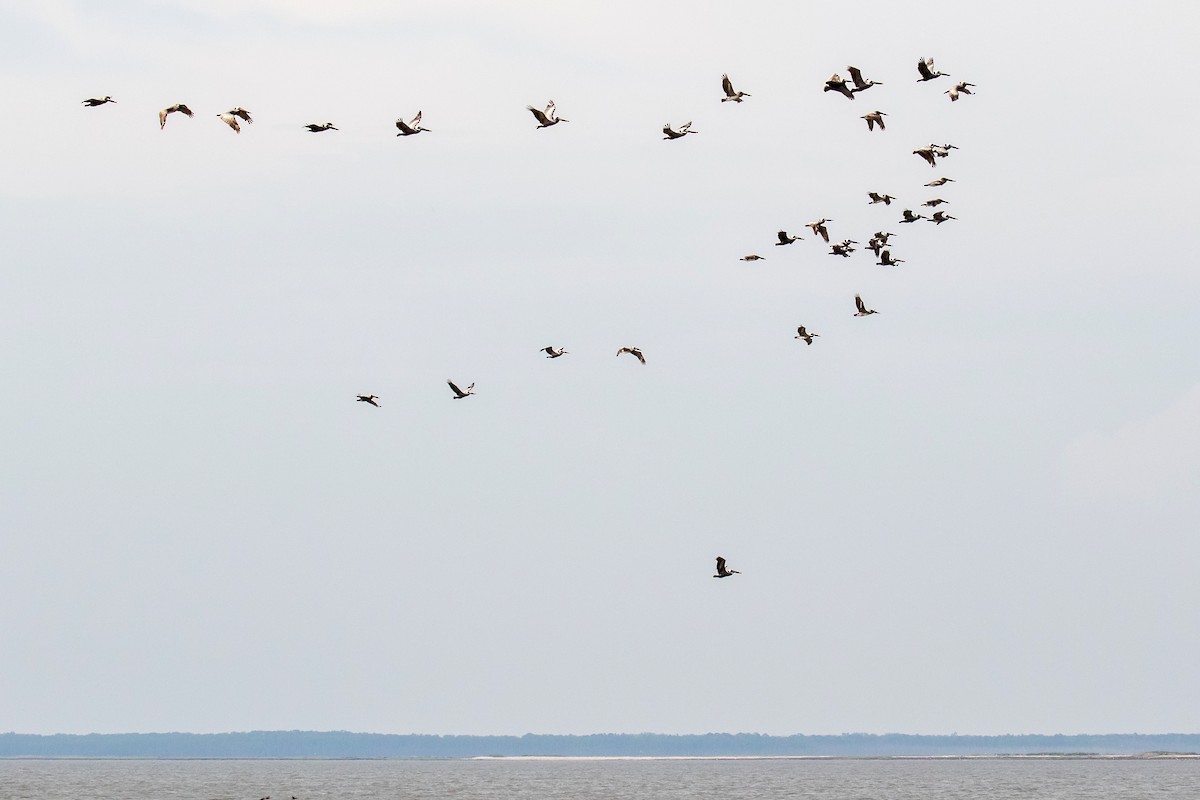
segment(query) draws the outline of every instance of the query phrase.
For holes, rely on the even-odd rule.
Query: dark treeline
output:
[[[174,733],[44,735],[0,733],[0,757],[189,758],[459,758],[483,756],[864,756],[1079,754],[1200,753],[1200,734],[1011,735],[990,736],[867,734],[769,736],[758,734],[708,734],[696,735],[630,734],[482,736],[397,735],[342,732],[258,731],[210,734]]]

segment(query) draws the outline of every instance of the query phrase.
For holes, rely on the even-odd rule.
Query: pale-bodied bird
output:
[[[829,233],[824,223],[834,221],[830,219],[822,218],[820,219],[809,223],[805,226],[808,227],[813,231],[815,235],[820,235],[825,242],[829,243]]]
[[[552,346],[548,346],[541,349],[541,351],[547,354],[546,358],[550,358],[551,359],[560,357],[569,353],[562,348],[556,348]]]
[[[414,135],[421,132],[430,130],[419,125],[422,119],[422,111],[418,111],[416,115],[411,121],[407,122],[399,118],[396,120],[395,125],[399,132],[396,136],[405,136]]]
[[[779,241],[775,243],[776,246],[789,245],[803,238],[798,236],[790,235],[785,230],[779,230],[777,236]]]
[[[308,124],[304,126],[308,131],[316,133],[331,130],[339,130],[330,121],[322,124]]]
[[[807,345],[811,345],[814,337],[819,337],[819,334],[807,332],[805,326],[799,326],[797,329],[797,335],[793,338],[800,340],[804,340]]]
[[[551,99],[546,106],[544,111],[528,105],[527,108],[535,117],[539,121],[538,129],[552,126],[560,122],[568,122],[569,120],[558,117],[555,102]]]
[[[898,222],[903,223],[912,223],[920,219],[924,219],[925,217],[919,214],[915,214],[909,209],[905,209],[903,213],[903,218]]]
[[[954,182],[954,179],[943,177],[925,184],[926,187],[939,187],[949,182]]]
[[[890,205],[890,202],[896,198],[887,194],[880,194],[876,192],[867,192],[870,199],[870,204],[884,203],[886,205]]]
[[[917,82],[929,81],[942,76],[949,76],[949,73],[935,71],[933,58],[923,58],[918,60],[917,68],[921,76]]]
[[[88,107],[95,107],[103,105],[107,103],[117,103],[111,96],[106,96],[102,98],[88,98],[81,102]]]
[[[364,402],[376,407],[381,407],[381,404],[376,401],[380,398],[377,395],[372,394],[368,395],[357,395],[357,402]]]
[[[664,139],[668,140],[681,138],[689,134],[699,133],[690,129],[692,122],[690,121],[680,126],[678,130],[674,130],[669,122],[663,126]]]
[[[835,73],[826,81],[823,90],[824,92],[835,91],[852,100],[854,99],[854,92],[847,86],[847,82],[842,79],[840,75]]]
[[[765,257],[755,254],[749,254],[740,258],[739,260],[750,262],[761,260],[765,260]]]
[[[968,87],[973,87],[976,85],[964,81],[960,81],[954,85],[951,89],[944,92],[949,95],[952,102],[957,100],[960,94],[972,95],[973,94]]]
[[[950,202],[940,198],[934,198],[921,204],[926,207],[936,207],[939,205],[944,204]]]
[[[887,115],[883,112],[877,110],[860,117],[867,122],[869,131],[872,131],[877,124],[881,131],[886,129],[884,122],[882,117]]]
[[[881,258],[877,265],[886,266],[894,266],[905,261],[901,259],[894,259],[891,255],[889,250],[883,250],[879,257]]]
[[[455,396],[451,399],[461,399],[475,394],[474,389],[475,384],[473,382],[467,387],[465,391],[459,388],[453,381],[448,379],[447,382]]]
[[[229,112],[226,112],[221,114],[216,115],[219,119],[225,123],[235,131],[235,133],[240,133],[240,126],[237,117],[233,114]]]
[[[942,158],[946,157],[950,154],[949,151],[953,149],[960,149],[956,146],[951,144],[935,145],[937,144],[930,144],[929,149],[933,152],[936,157]]]
[[[750,94],[740,91],[735,91],[727,74],[723,74],[722,79],[722,88],[726,96],[720,102],[734,102],[741,103],[743,97],[751,96]]]
[[[621,354],[628,353],[632,355],[642,364],[646,364],[646,360],[640,348],[636,347],[621,347],[617,352],[618,358]]]
[[[857,311],[853,316],[865,316],[878,313],[878,312],[872,309],[867,309],[860,295],[856,294],[855,297],[855,303]]]
[[[882,85],[884,83],[868,79],[864,79],[860,70],[857,67],[851,66],[846,67],[850,73],[852,81],[855,85],[851,91],[855,93],[863,91],[875,85]]]
[[[184,104],[175,104],[157,112],[160,123],[160,130],[164,128],[169,114],[177,112],[181,113],[189,118],[194,116],[192,111]]]
[[[946,220],[957,219],[943,211],[936,211],[928,220],[939,225]]]
[[[735,574],[740,574],[740,572],[736,570],[728,570],[726,567],[726,559],[721,556],[716,556],[716,574],[713,575],[714,578],[725,578]]]
[[[936,167],[937,157],[932,147],[915,149],[912,153],[918,155],[928,162],[931,167]]]

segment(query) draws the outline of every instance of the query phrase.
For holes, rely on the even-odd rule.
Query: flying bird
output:
[[[117,103],[111,96],[106,96],[102,98],[92,98],[86,99],[81,103],[89,107],[95,107],[103,105],[107,103]]]
[[[934,222],[939,225],[943,222],[949,220],[957,218],[947,214],[943,211],[936,211],[929,219],[929,221]]]
[[[925,184],[926,187],[939,187],[949,182],[954,182],[954,179],[943,177]]]
[[[854,93],[847,85],[846,81],[842,79],[840,75],[835,73],[826,81],[823,90],[824,92],[835,91],[852,100],[854,99]]]
[[[893,266],[904,262],[904,260],[892,258],[889,250],[883,250],[880,256],[880,260],[877,265],[886,266]]]
[[[323,124],[309,124],[304,126],[311,132],[317,133],[318,132],[322,132],[330,130],[339,130],[330,121]]]
[[[934,70],[934,60],[931,58],[923,58],[918,60],[917,68],[921,76],[917,81],[920,82],[932,80],[942,76],[949,76],[949,74]]]
[[[882,130],[886,129],[882,117],[887,115],[883,112],[877,110],[860,117],[867,122],[869,131],[873,131],[876,124]]]
[[[789,236],[787,232],[781,229],[777,234],[779,241],[775,244],[776,246],[789,245],[803,238],[798,236]]]
[[[423,115],[419,110],[416,115],[410,122],[406,122],[402,119],[398,118],[394,124],[400,132],[396,136],[407,136],[416,134],[420,132],[430,130],[419,126]]]
[[[934,144],[930,144],[929,149],[933,152],[936,157],[943,158],[948,156],[951,149],[960,149],[956,146],[951,144],[938,145]]]
[[[232,108],[227,113],[239,118],[248,123],[253,123],[250,112],[243,108],[239,107]]]
[[[851,91],[855,93],[863,91],[875,85],[883,85],[883,83],[868,79],[864,79],[860,70],[857,67],[851,66],[846,67],[850,73],[852,81],[855,85]]]
[[[818,337],[820,334],[807,332],[805,326],[799,326],[797,329],[797,334],[794,338],[805,341],[807,345],[811,345],[813,338]]]
[[[898,222],[903,223],[912,223],[920,219],[926,218],[923,215],[915,214],[909,209],[905,209],[903,213],[903,218]]]
[[[689,129],[692,123],[690,121],[680,126],[679,131],[673,130],[669,122],[663,126],[664,139],[680,139],[690,133],[698,133]]]
[[[548,346],[541,349],[541,351],[547,353],[546,358],[557,358],[568,353],[569,352],[562,348],[555,348],[552,346]]]
[[[453,381],[448,379],[447,382],[449,386],[454,394],[454,399],[461,399],[475,394],[474,389],[475,384],[472,382],[465,391],[459,388]]]
[[[236,115],[229,112],[215,115],[235,131],[235,133],[240,133],[240,127]]]
[[[934,198],[930,200],[923,203],[922,205],[926,207],[935,207],[941,204],[950,202],[940,198]]]
[[[551,99],[546,106],[544,111],[527,105],[527,109],[533,114],[540,124],[536,128],[544,128],[552,126],[560,122],[566,122],[570,120],[558,117],[555,102]]]
[[[976,85],[964,81],[960,81],[954,85],[951,89],[944,92],[949,95],[952,102],[957,100],[960,94],[972,95],[973,94],[968,87],[973,87]]]
[[[756,254],[749,254],[744,256],[738,259],[747,262],[751,262],[759,260],[765,260],[765,257],[760,256]]]
[[[712,576],[716,578],[725,578],[735,574],[740,574],[740,572],[736,570],[728,570],[726,567],[726,559],[719,555],[716,559],[716,568],[717,572]]]
[[[880,194],[876,192],[867,192],[870,199],[870,204],[884,203],[886,205],[890,205],[890,202],[896,198],[887,194]]]
[[[822,218],[816,221],[808,223],[806,226],[813,230],[814,235],[820,235],[827,244],[829,241],[829,235],[824,223],[834,221],[830,219]]]
[[[931,147],[926,148],[920,148],[911,152],[920,156],[929,163],[930,167],[935,167],[937,158],[935,152]]]
[[[646,360],[640,348],[634,347],[622,347],[616,352],[618,357],[624,353],[628,353],[632,355],[644,365]]]
[[[172,113],[179,112],[190,118],[194,116],[192,111],[184,104],[175,104],[157,112],[160,123],[160,130],[164,128],[168,117]]]
[[[855,302],[857,311],[853,316],[865,316],[878,313],[878,312],[872,309],[867,309],[860,295],[856,294],[855,297]]]
[[[357,395],[357,402],[364,402],[376,407],[382,407],[377,401],[379,397],[373,394],[368,395]]]
[[[727,102],[731,101],[741,103],[743,97],[752,96],[748,93],[739,91],[735,91],[727,74],[723,74],[722,79],[722,88],[726,96],[720,102]]]
[[[883,245],[887,245],[889,238],[897,234],[889,232],[885,232],[879,231],[874,234],[874,238],[878,239]]]
[[[831,247],[830,255],[838,255],[844,257],[849,257],[856,249],[850,245],[858,243],[852,240],[844,240],[843,242],[834,244]]]

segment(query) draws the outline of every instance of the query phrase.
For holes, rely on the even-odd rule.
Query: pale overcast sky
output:
[[[0,428],[0,729],[34,733],[294,729],[486,734],[624,732],[1197,732],[1199,703],[1200,273],[1195,252],[1200,111],[1188,83],[1200,70],[1195,3],[800,4],[772,2],[292,2],[276,1],[0,2],[0,74],[8,120],[0,130],[0,357],[6,405]],[[824,215],[835,241],[890,230],[900,267],[884,268],[865,249],[841,260],[802,225]],[[821,86],[851,63],[882,84],[848,101]],[[953,222],[897,224],[901,211],[940,195]],[[553,98],[567,123],[541,131],[525,108]],[[422,110],[429,133],[397,139],[393,119]],[[911,152],[933,141],[960,147],[932,169]],[[215,116],[239,105],[255,118],[236,135]],[[916,61],[925,55],[953,77],[917,83]],[[157,110],[182,101],[197,113],[158,126]],[[957,79],[976,83],[976,94],[952,104],[944,93]],[[661,126],[691,121],[698,134],[666,143]],[[723,72],[752,97],[720,103]],[[886,111],[887,131],[868,132],[861,114]],[[743,574],[713,581],[716,554]],[[614,354],[623,345],[642,347],[647,365]],[[899,197],[890,207],[867,205],[868,190]],[[853,318],[856,291],[880,314]],[[821,335],[811,347],[792,338],[799,324]],[[479,393],[452,401],[447,377]],[[328,120],[341,130],[313,135],[301,126]],[[107,94],[119,102],[85,109],[82,99]],[[775,248],[781,227],[806,239]]]

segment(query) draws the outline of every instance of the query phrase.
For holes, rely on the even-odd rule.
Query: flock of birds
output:
[[[823,91],[835,93],[854,101],[857,95],[884,83],[866,78],[858,67],[848,65],[849,81],[835,73],[825,82]],[[849,239],[831,243],[827,224],[834,220],[823,217],[806,224],[815,237],[830,245],[829,254],[849,258],[856,248],[857,241]],[[893,233],[880,230],[871,235],[865,248],[877,257],[879,266],[895,266],[906,262],[893,256],[889,244]],[[556,103],[550,99],[544,107],[526,106],[538,124],[537,129],[549,128],[568,120],[558,115]],[[957,148],[954,144],[928,144],[912,151],[934,168]],[[241,131],[241,122],[253,124],[252,113],[239,105],[215,115],[237,134]],[[956,218],[939,209],[927,216],[905,208],[898,223],[910,223],[926,220],[937,225]],[[399,118],[394,122],[400,136],[409,136],[430,130],[421,126],[423,112],[419,111],[410,119]],[[922,58],[917,61],[918,83],[927,82],[950,75],[935,69],[933,58]],[[735,89],[728,74],[722,74],[722,102],[741,103],[752,94]],[[676,127],[669,123],[663,125],[664,140],[678,140],[697,133],[690,120]],[[177,103],[158,111],[159,126],[164,130],[170,115],[177,113],[190,118],[195,114],[186,104]],[[972,95],[975,84],[960,80],[944,92],[953,103],[965,95]],[[885,113],[876,109],[862,116],[871,132],[878,128],[881,132],[886,130]],[[448,378],[447,383],[454,399],[463,399],[475,395],[475,382],[471,383],[464,389]],[[644,366],[648,361],[639,347],[623,346],[617,350],[617,357],[628,353]],[[717,556],[715,578],[726,578],[741,572],[728,569],[725,557]],[[800,325],[794,338],[810,346],[820,335]],[[788,246],[804,238],[780,229],[774,246]],[[855,294],[855,318],[880,313],[868,307],[860,295]],[[867,193],[870,204],[890,205],[896,198],[888,194],[872,191]],[[332,122],[306,124],[302,126],[313,134],[339,130]],[[88,98],[82,102],[85,107],[97,107],[118,102],[110,96]],[[550,345],[540,349],[548,359],[556,359],[570,353],[563,348]],[[356,400],[378,408],[380,397],[375,394],[358,394]],[[955,181],[946,176],[923,184],[927,187],[940,187]],[[923,207],[935,209],[949,201],[936,197],[922,203]],[[740,258],[744,263],[765,260],[764,256],[752,252]]]

